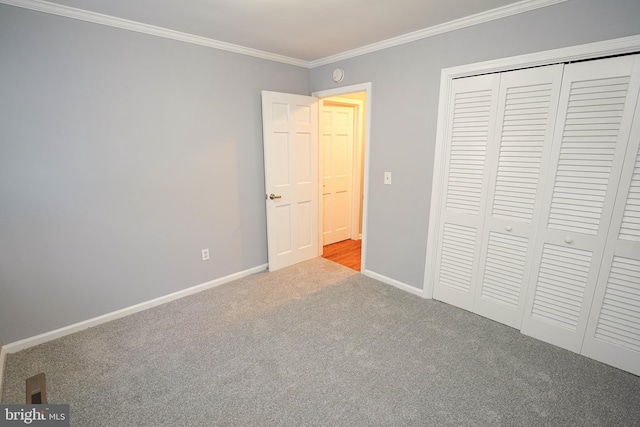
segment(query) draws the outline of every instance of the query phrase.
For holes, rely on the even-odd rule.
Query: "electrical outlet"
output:
[[[384,172],[384,184],[387,185],[391,185],[392,181],[392,176],[391,172]]]
[[[205,261],[210,259],[209,249],[208,248],[206,249],[202,249],[201,254],[202,256],[202,260]]]

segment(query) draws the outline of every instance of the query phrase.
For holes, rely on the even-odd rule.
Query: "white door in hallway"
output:
[[[269,270],[272,271],[319,256],[318,212],[319,191],[318,182],[318,101],[315,97],[264,91],[262,95],[263,127],[268,251]]]
[[[322,193],[323,229],[322,233],[323,245],[326,245],[349,239],[351,235],[353,157],[354,131],[353,133],[354,117],[353,107],[324,105],[322,109],[322,129],[320,142],[322,155]]]

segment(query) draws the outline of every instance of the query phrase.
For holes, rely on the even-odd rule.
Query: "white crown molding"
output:
[[[284,56],[203,37],[133,21],[62,5],[56,4],[42,0],[0,0],[0,3],[60,16],[122,29],[184,42],[221,50],[306,68],[309,62]]]
[[[567,1],[568,0],[523,0],[519,2],[472,15],[396,37],[348,51],[313,61],[309,62],[308,67],[312,69],[318,67],[339,61],[348,59],[392,47],[435,36],[452,31],[498,19]]]
[[[431,27],[320,59],[313,61],[306,61],[199,36],[133,21],[40,0],[0,0],[0,3],[79,20],[184,42],[268,60],[310,69],[324,65],[404,44],[486,22],[548,6],[567,1],[568,0],[526,0]]]

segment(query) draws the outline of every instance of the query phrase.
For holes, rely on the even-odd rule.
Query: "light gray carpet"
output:
[[[380,283],[324,259],[319,258],[273,273],[258,274],[8,356],[2,403],[24,403],[24,379],[45,371],[49,403],[70,403],[72,426],[367,426],[452,425],[459,426],[640,425],[640,378],[600,363],[525,336],[511,328],[439,302],[426,300]]]

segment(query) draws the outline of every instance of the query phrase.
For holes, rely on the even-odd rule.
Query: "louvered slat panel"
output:
[[[481,91],[459,93],[455,96],[452,129],[450,159],[447,189],[446,206],[448,210],[474,214],[478,214],[480,208],[486,149],[489,129],[489,122],[491,102],[491,91],[486,89]]]
[[[507,88],[506,99],[498,162],[498,170],[496,180],[492,215],[497,218],[514,219],[527,223],[531,223],[535,206],[536,188],[539,176],[546,130],[548,126],[548,112],[550,107],[552,83]]]
[[[509,235],[502,233],[490,232],[481,293],[482,298],[507,307],[513,309],[518,307],[527,251],[528,239],[524,237]]]
[[[445,223],[443,232],[440,271],[438,280],[439,284],[451,287],[464,292],[469,292],[471,284],[475,251],[476,233],[475,228],[453,224]]]
[[[623,215],[622,222],[619,234],[619,239],[640,242],[640,149],[637,154],[629,191]]]
[[[606,288],[603,304],[601,309],[595,336],[599,340],[640,352],[640,260],[618,257],[614,257]]]
[[[546,243],[543,248],[542,257],[536,287],[531,316],[537,319],[574,331],[576,330],[592,256],[590,251],[560,246]]]
[[[570,90],[566,120],[564,125],[557,171],[548,223],[549,228],[578,232],[593,235],[597,235],[610,173],[628,87],[629,77],[612,78],[573,82]]]

